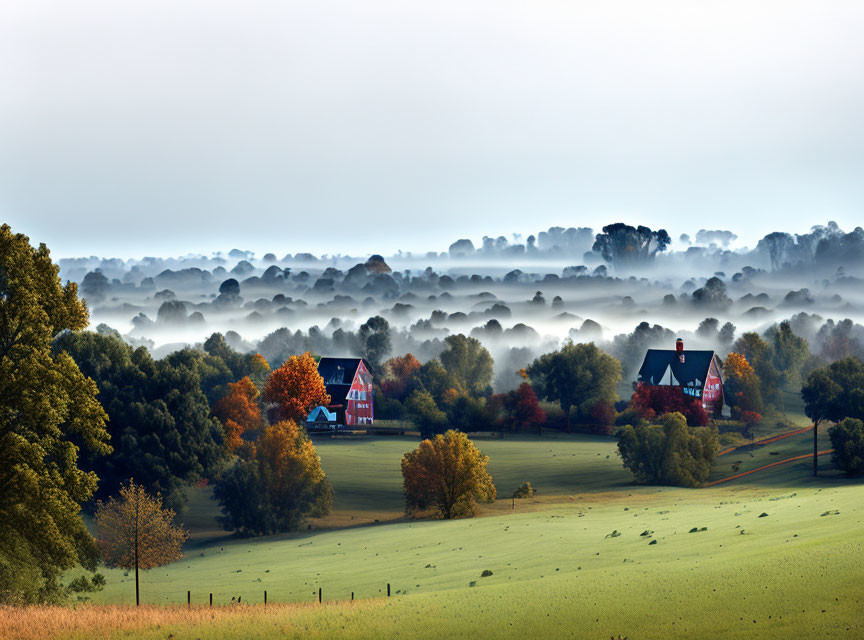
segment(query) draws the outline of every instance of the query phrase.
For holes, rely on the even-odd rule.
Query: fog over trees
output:
[[[565,341],[593,342],[621,361],[626,380],[634,376],[645,349],[660,345],[671,349],[673,337],[684,337],[689,348],[705,347],[728,353],[734,340],[749,330],[763,333],[783,320],[826,361],[861,353],[864,336],[864,229],[846,232],[831,221],[801,234],[777,232],[766,235],[754,248],[735,247],[735,231],[703,228],[693,235],[614,222],[597,231],[584,227],[554,227],[526,237],[500,235],[455,239],[444,252],[316,256],[275,250],[260,257],[240,248],[209,256],[131,259],[90,257],[60,260],[61,277],[78,283],[90,310],[91,327],[113,328],[132,347],[145,346],[155,358],[201,343],[214,332],[222,332],[228,346],[242,353],[261,353],[275,369],[291,356],[304,353],[364,356],[374,370],[391,356],[411,353],[423,363],[442,354],[447,336],[463,334],[481,342],[495,359],[492,387],[498,392],[516,389],[522,380],[516,373],[538,356],[561,347]]]

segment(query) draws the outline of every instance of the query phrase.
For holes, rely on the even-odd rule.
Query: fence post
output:
[[[209,595],[209,605],[212,609],[213,599],[213,595],[211,592]]]
[[[391,593],[391,587],[390,583],[387,583],[387,597],[390,597]]]
[[[351,601],[355,600],[354,599],[354,593],[352,590],[351,595]]]
[[[264,605],[266,609],[267,601],[267,592],[265,589],[264,594]]]
[[[187,589],[187,608],[191,608],[191,591],[188,591]]]
[[[318,593],[318,597],[319,605],[322,601],[322,589],[323,588],[319,587]]]

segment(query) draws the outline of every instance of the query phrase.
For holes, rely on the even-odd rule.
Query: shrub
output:
[[[513,498],[519,498],[519,499],[532,497],[535,494],[535,490],[530,483],[526,481],[513,493]]]
[[[481,577],[489,577],[493,575],[493,573],[491,570],[485,569],[487,570],[483,570],[481,574]]]
[[[379,419],[390,420],[398,420],[404,417],[405,411],[403,404],[399,400],[387,396],[383,394],[375,395],[375,417]]]
[[[864,421],[852,418],[847,418],[835,426],[831,427],[828,431],[834,450],[832,461],[835,466],[850,475],[861,475],[864,471]]]
[[[757,425],[762,419],[762,415],[756,411],[742,410],[740,413],[740,419],[746,424],[748,428]]]
[[[704,427],[688,428],[684,416],[679,413],[671,413],[662,417],[659,425],[635,426],[625,426],[618,429],[618,447],[624,466],[632,471],[638,482],[694,487],[702,483],[709,477],[710,468],[717,451],[718,434],[715,428]]]
[[[643,425],[648,423],[642,416],[639,410],[628,405],[629,406],[616,416],[614,422],[615,426],[635,425]]]
[[[596,432],[606,435],[610,432],[610,427],[614,422],[616,415],[615,409],[611,403],[607,402],[598,402],[591,407],[589,411],[590,418],[589,423],[594,427]]]
[[[74,579],[69,583],[68,588],[73,592],[79,593],[84,592],[92,592],[101,591],[104,587],[106,583],[104,575],[100,573],[95,573],[89,580],[86,575],[82,575]]]
[[[742,421],[738,420],[714,420],[713,424],[718,430],[720,434],[728,433],[734,435],[740,435],[741,430],[747,426]]]

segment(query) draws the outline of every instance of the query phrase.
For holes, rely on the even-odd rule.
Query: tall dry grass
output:
[[[271,604],[265,605],[193,606],[157,606],[149,605],[134,607],[118,605],[40,606],[18,607],[0,606],[0,637],[4,640],[51,640],[64,637],[101,639],[113,637],[120,633],[160,628],[165,629],[167,637],[172,627],[185,626],[256,623],[265,618],[290,628],[292,619],[298,614],[320,606],[330,609],[356,609],[376,606],[374,600],[320,604]]]

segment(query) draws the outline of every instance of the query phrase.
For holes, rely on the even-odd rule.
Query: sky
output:
[[[864,2],[852,1],[537,0],[510,3],[505,0],[241,0],[55,1],[0,2],[0,219],[62,256],[166,256],[244,248],[260,253],[352,253],[443,250],[455,239],[537,232],[552,226],[600,226],[617,221],[666,228],[673,238],[705,228],[730,228],[749,246],[770,231],[801,232],[832,219],[848,230],[861,223],[864,198]]]

